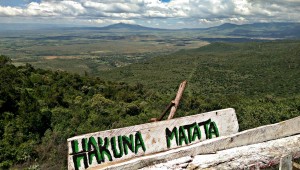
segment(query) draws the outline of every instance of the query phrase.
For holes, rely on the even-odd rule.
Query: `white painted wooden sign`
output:
[[[92,133],[74,137],[68,139],[68,169],[73,170],[86,169],[90,167],[94,167],[101,164],[105,164],[111,162],[124,160],[139,156],[151,154],[196,143],[208,139],[233,134],[238,132],[238,122],[234,109],[230,108],[200,114],[163,121],[144,124],[122,128]]]

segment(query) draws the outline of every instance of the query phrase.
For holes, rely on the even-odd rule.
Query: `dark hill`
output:
[[[139,25],[133,24],[117,23],[119,24],[115,24],[100,28],[98,29],[105,30],[115,30],[122,29],[135,31],[144,30],[161,30],[163,29],[154,28],[146,27]]]
[[[220,30],[229,29],[235,28],[239,26],[238,25],[230,23],[226,23],[219,26],[215,27],[212,28],[216,28]]]

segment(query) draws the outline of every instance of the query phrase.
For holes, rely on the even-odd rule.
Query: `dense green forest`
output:
[[[114,128],[127,126],[136,124],[146,122],[152,117],[158,115],[164,107],[161,97],[150,91],[145,91],[142,84],[137,84],[130,86],[124,83],[120,83],[104,82],[99,79],[86,76],[82,77],[78,75],[59,71],[55,72],[40,69],[36,69],[29,65],[17,67],[11,64],[9,58],[1,55],[0,79],[1,77],[0,100],[0,134],[1,138],[0,145],[0,169],[4,169],[12,166],[19,167],[17,166],[45,169],[62,169],[66,168],[67,162],[67,138],[81,134]]]
[[[1,80],[0,89],[0,169],[18,168],[37,169],[67,169],[67,138],[81,134],[148,122],[150,118],[159,116],[166,106],[175,96],[179,83],[184,80],[189,81],[177,113],[177,117],[230,107],[235,108],[237,112],[241,130],[281,121],[300,115],[300,41],[278,41],[278,42],[244,43],[216,43],[197,49],[180,51],[169,56],[157,57],[139,64],[134,64],[107,72],[100,72],[98,77],[82,76],[61,71],[52,71],[34,68],[29,64],[22,66],[15,67],[7,56],[0,56],[0,76]]]

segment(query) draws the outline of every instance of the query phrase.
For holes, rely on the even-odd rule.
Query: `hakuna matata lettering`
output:
[[[114,137],[110,138],[105,137],[103,140],[100,136],[96,139],[92,136],[89,138],[82,138],[81,141],[82,149],[83,150],[79,151],[79,144],[77,140],[71,141],[72,151],[73,159],[75,170],[77,170],[81,167],[81,163],[83,160],[84,168],[88,168],[95,158],[98,164],[104,163],[106,160],[111,161],[115,158],[120,158],[124,155],[128,155],[129,151],[136,154],[141,148],[145,153],[146,149],[143,138],[140,132],[136,132],[135,135],[131,134],[128,136],[123,135],[123,136]]]
[[[128,136],[119,136],[110,138],[106,137],[104,139],[100,137],[96,138],[92,136],[88,138],[81,138],[82,151],[79,151],[79,142],[76,140],[71,141],[73,160],[75,169],[78,170],[81,166],[81,162],[83,162],[85,168],[88,168],[90,164],[92,164],[95,159],[98,165],[107,161],[113,161],[114,158],[120,158],[124,155],[126,155],[130,152],[136,154],[140,149],[144,152],[146,151],[146,147],[144,143],[144,140],[140,132],[136,132],[135,135],[131,134]],[[201,126],[204,130],[206,139],[210,139],[214,136],[219,138],[219,132],[216,123],[209,119],[206,121],[197,123],[197,122],[190,124],[173,128],[172,131],[166,128],[165,132],[167,149],[171,147],[171,142],[175,140],[177,146],[187,145],[197,140],[201,140]]]
[[[182,146],[183,143],[187,145],[188,144],[195,141],[196,139],[201,140],[201,132],[200,127],[203,127],[204,129],[206,139],[211,139],[213,136],[218,137],[219,137],[219,132],[217,126],[215,122],[211,121],[211,119],[209,119],[206,121],[198,123],[194,122],[194,123],[182,126],[176,127],[175,126],[171,132],[167,127],[165,131],[166,135],[166,140],[167,148],[170,148],[171,146],[171,142],[174,138],[175,136],[175,141],[177,146]]]

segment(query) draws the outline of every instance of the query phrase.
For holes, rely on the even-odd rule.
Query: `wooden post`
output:
[[[173,118],[177,109],[178,106],[184,90],[187,82],[186,80],[182,82],[179,87],[176,97],[174,101],[171,102],[175,104],[171,107],[170,115],[169,113],[168,120],[169,120]]]

